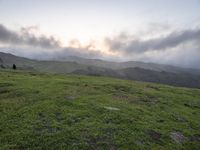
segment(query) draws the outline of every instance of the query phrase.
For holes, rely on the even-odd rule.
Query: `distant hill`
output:
[[[58,73],[67,73],[87,75],[100,76],[107,76],[126,79],[135,80],[141,81],[152,82],[167,84],[177,86],[191,87],[200,88],[200,70],[181,68],[172,66],[156,64],[151,63],[137,62],[132,61],[128,62],[111,62],[100,60],[94,59],[87,59],[71,56],[68,57],[61,61],[45,61],[33,60],[17,56],[10,54],[0,52],[0,65],[6,68],[11,68],[12,64],[16,64],[18,69],[27,70],[33,70],[41,72]]]
[[[150,70],[162,72],[162,71],[176,73],[185,73],[196,74],[200,74],[200,70],[196,69],[188,68],[184,68],[168,65],[158,64],[152,63],[148,63],[136,61],[119,62],[103,61],[105,60],[95,59],[87,59],[79,57],[73,56],[68,56],[62,59],[59,58],[59,60],[65,61],[76,62],[80,64],[82,64],[86,65],[99,67],[104,68],[112,69],[116,70],[128,68],[134,68],[136,67]],[[56,57],[55,60],[57,60]]]
[[[0,52],[0,58],[3,62],[4,66],[5,66],[8,68],[12,66],[12,64],[16,64],[18,68],[23,69],[30,70],[34,70],[42,72],[59,73],[70,73],[79,69],[87,69],[89,66],[84,65],[76,63],[77,62],[68,61],[70,62],[64,61],[66,62],[60,61],[45,61],[33,60],[21,57],[20,57],[10,54]],[[97,69],[96,66],[95,69]]]
[[[103,76],[108,76],[125,79],[133,80],[150,82],[159,83],[177,86],[189,87],[200,88],[200,75],[184,74],[172,73],[163,71],[161,72],[150,70],[145,69],[136,67],[137,68],[127,68],[119,70],[109,70],[109,69],[101,71],[97,70],[91,70],[93,69],[87,70],[77,70],[72,73],[77,74],[88,75]]]

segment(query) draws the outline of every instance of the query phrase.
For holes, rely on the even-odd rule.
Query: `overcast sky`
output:
[[[200,68],[200,0],[110,0],[0,0],[0,51],[5,52],[9,52],[18,55],[33,58],[49,59],[55,57],[73,55],[90,58],[96,58],[119,61],[135,60],[176,65],[184,67]]]

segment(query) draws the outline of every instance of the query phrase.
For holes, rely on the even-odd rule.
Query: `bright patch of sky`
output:
[[[39,26],[40,30],[47,34],[53,34],[61,38],[64,43],[72,39],[77,39],[83,42],[90,40],[100,40],[106,36],[110,36],[120,32],[129,32],[133,33],[142,30],[144,30],[152,24],[170,25],[179,28],[186,28],[191,26],[191,24],[196,24],[200,19],[200,1],[198,0],[149,0],[101,0],[0,0],[0,19],[1,23],[9,27],[16,28],[30,26]]]

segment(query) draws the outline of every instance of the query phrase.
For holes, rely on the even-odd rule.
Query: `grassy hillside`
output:
[[[0,149],[96,149],[194,149],[199,149],[200,145],[200,90],[196,89],[178,88],[156,84],[130,81],[101,77],[92,77],[73,75],[62,75],[42,74],[31,72],[11,71],[0,71]]]

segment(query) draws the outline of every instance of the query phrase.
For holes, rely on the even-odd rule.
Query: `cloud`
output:
[[[144,53],[150,51],[162,51],[177,47],[178,46],[185,43],[193,41],[199,41],[200,43],[200,29],[198,28],[196,29],[187,30],[179,31],[175,31],[167,35],[145,40],[140,39],[140,38],[129,36],[124,36],[123,34],[123,37],[120,35],[116,37],[112,38],[106,38],[105,40],[106,46],[107,44],[110,50],[110,51],[123,53],[128,55],[132,53]]]
[[[135,33],[137,34],[132,35],[122,32],[116,36],[109,38],[105,38],[105,43],[108,47],[109,51],[116,53],[125,61],[132,60],[140,61],[157,63],[174,65],[182,67],[192,68],[196,68],[200,69],[200,27],[196,27],[192,29],[184,29],[180,30],[170,28],[169,30],[164,28],[160,28],[156,33],[155,28],[151,35],[152,28],[146,30],[146,36],[144,31],[142,34]]]
[[[0,24],[0,43],[4,44],[8,44],[30,46],[45,48],[56,48],[60,47],[61,43],[58,39],[57,41],[53,36],[48,37],[44,35],[41,35],[37,36],[32,33],[31,34],[31,30],[36,29],[36,27],[21,28],[20,32],[17,32],[7,29],[4,25]]]
[[[37,26],[23,27],[18,32],[8,29],[4,25],[0,24],[0,51],[5,52],[11,53],[16,55],[30,58],[34,59],[49,60],[65,60],[69,56],[75,56],[94,59],[101,59],[115,61],[123,61],[132,60],[159,63],[166,64],[175,65],[183,67],[198,68],[200,69],[200,28],[196,28],[184,30],[177,31],[173,29],[174,31],[166,29],[168,27],[163,26],[158,29],[158,33],[152,26],[148,31],[147,27],[143,32],[139,32],[133,35],[123,32],[116,36],[110,37],[105,39],[105,42],[108,47],[110,52],[104,52],[96,47],[97,45],[95,41],[91,41],[88,45],[83,46],[78,39],[71,40],[68,47],[62,46],[61,41],[53,36],[46,36],[40,32]]]
[[[92,42],[85,46],[82,46],[78,40],[74,40],[69,43],[73,46],[73,44],[77,46],[75,47],[68,47],[62,46],[61,41],[57,40],[54,36],[47,36],[43,34],[40,33],[37,26],[23,27],[22,27],[20,31],[16,32],[9,29],[4,26],[4,25],[0,24],[0,44],[2,44],[5,46],[2,46],[1,51],[8,52],[18,55],[35,59],[54,59],[56,58],[58,60],[68,56],[73,56],[71,55],[89,58],[102,58],[103,54],[99,50],[95,49],[94,42]]]
[[[189,44],[185,44],[165,51],[158,51],[143,53],[136,55],[130,55],[130,58],[135,56],[137,57],[136,59],[141,61],[157,63],[164,64],[168,64],[177,66],[181,67],[192,68],[196,68],[200,69],[200,65],[199,67],[200,61],[200,46],[196,45],[191,44],[193,43],[187,43]]]

